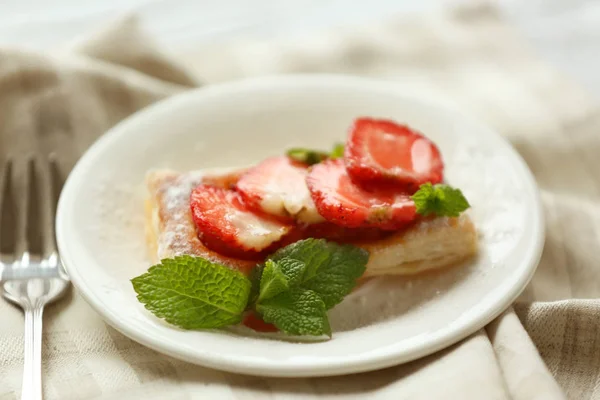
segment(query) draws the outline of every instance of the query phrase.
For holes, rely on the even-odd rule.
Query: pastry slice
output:
[[[152,258],[158,263],[146,273],[131,280],[140,301],[157,316],[185,329],[210,329],[242,324],[256,331],[297,336],[327,337],[332,335],[327,311],[341,302],[356,286],[360,279],[388,275],[410,275],[448,268],[469,258],[477,252],[477,232],[466,210],[471,206],[460,190],[444,183],[444,165],[440,151],[432,141],[412,128],[389,121],[370,118],[357,118],[350,130],[345,145],[337,145],[329,152],[299,148],[265,159],[245,170],[177,172],[162,169],[147,174],[148,197],[146,207],[147,237]],[[251,278],[234,273],[231,268]],[[164,290],[176,285],[178,290]]]
[[[227,256],[206,247],[199,238],[199,233],[190,209],[190,195],[198,185],[205,184],[226,188],[233,186],[244,171],[218,175],[201,171],[182,173],[162,170],[150,172],[147,177],[148,198],[146,206],[147,237],[150,250],[155,261],[180,255],[190,255],[202,257],[220,263],[247,273],[257,264],[256,260],[248,260]],[[373,239],[351,239],[351,243],[367,250],[370,255],[364,277],[387,275],[411,275],[452,266],[474,255],[477,250],[477,236],[475,228],[469,216],[463,213],[460,217],[429,217],[418,220],[405,228],[387,233],[384,237]]]

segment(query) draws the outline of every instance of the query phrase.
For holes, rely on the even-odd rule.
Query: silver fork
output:
[[[57,165],[54,159],[47,161],[32,157],[19,164],[10,160],[4,165],[3,181],[0,187],[0,255],[4,254],[4,260],[0,259],[0,267],[3,297],[22,308],[25,316],[24,349],[24,367],[21,400],[42,400],[41,354],[42,346],[42,317],[44,306],[60,297],[70,285],[70,281],[61,264],[56,247],[54,233],[54,221],[57,199],[60,188]],[[18,165],[25,168],[18,174]],[[21,175],[22,179],[14,179],[17,175]]]

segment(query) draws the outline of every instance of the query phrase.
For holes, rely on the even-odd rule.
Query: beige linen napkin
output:
[[[600,112],[581,89],[532,56],[492,7],[483,5],[420,17],[401,18],[376,25],[321,33],[292,40],[246,41],[199,49],[178,59],[206,83],[264,74],[295,72],[340,72],[393,80],[407,89],[444,98],[484,120],[508,138],[528,162],[541,186],[548,224],[546,246],[538,272],[513,312],[511,308],[487,327],[445,351],[402,366],[352,376],[310,379],[267,379],[230,374],[199,367],[166,357],[135,343],[104,324],[75,291],[46,311],[43,353],[46,399],[303,399],[326,398],[353,399],[523,399],[600,398],[600,299],[600,271],[592,257],[600,228],[600,186],[597,182],[600,170],[596,155],[600,149]],[[17,152],[59,153],[65,174],[89,144],[117,121],[153,102],[194,85],[196,80],[173,62],[158,53],[130,19],[57,54],[35,54],[0,49],[0,161]],[[19,311],[0,300],[0,400],[18,399],[21,381],[23,320]]]

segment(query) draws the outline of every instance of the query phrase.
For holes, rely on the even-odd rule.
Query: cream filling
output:
[[[308,190],[296,191],[279,190],[275,187],[269,189],[269,194],[264,197],[260,204],[261,208],[266,212],[271,214],[283,216],[294,216],[303,223],[312,223],[323,222],[324,218],[319,214]]]
[[[237,211],[227,215],[227,220],[237,229],[237,238],[240,243],[246,247],[259,251],[264,249],[273,243],[279,240],[288,232],[289,228],[280,224],[262,219],[250,213]]]

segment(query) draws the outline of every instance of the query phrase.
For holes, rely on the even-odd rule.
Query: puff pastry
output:
[[[422,220],[405,229],[383,239],[352,243],[369,251],[370,255],[365,277],[384,275],[411,275],[452,266],[474,255],[477,250],[477,234],[474,226],[467,213],[456,218],[440,217]],[[181,173],[165,170],[151,171],[147,176],[148,196],[146,206],[147,238],[152,258],[158,260],[184,254],[198,256],[235,268],[247,274],[257,262],[230,258],[214,252],[204,246],[198,238],[196,227],[191,216],[189,201],[190,193],[196,186],[204,181],[212,179],[207,172],[200,171]],[[233,183],[242,171],[227,174],[227,179],[219,179],[220,184]]]

